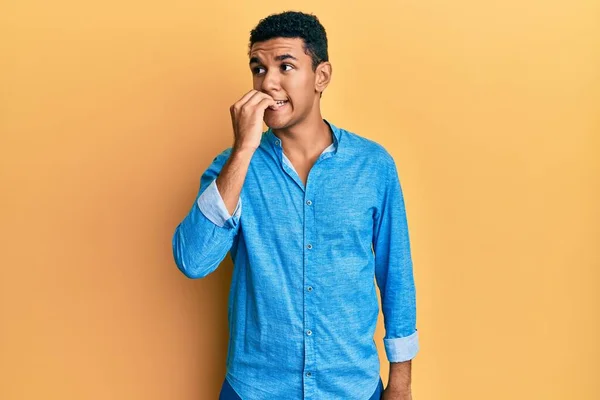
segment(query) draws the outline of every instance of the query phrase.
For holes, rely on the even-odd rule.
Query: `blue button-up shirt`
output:
[[[262,134],[261,142],[252,157],[235,211],[230,215],[214,181],[233,150],[229,147],[217,155],[201,177],[199,193],[189,213],[177,227],[172,240],[174,258],[179,269],[189,278],[202,278],[213,272],[230,251],[234,266],[228,304],[229,341],[226,364],[226,378],[243,400],[286,399],[366,400],[376,391],[380,375],[380,364],[374,337],[379,310],[375,284],[379,287],[385,328],[384,346],[388,361],[397,362],[412,359],[419,350],[413,270],[404,200],[394,159],[379,143],[333,125],[324,119],[331,129],[333,143],[323,151],[311,168],[305,185],[284,153],[279,139],[270,128]]]

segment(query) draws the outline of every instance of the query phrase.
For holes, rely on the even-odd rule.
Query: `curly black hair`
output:
[[[301,12],[291,11],[288,11],[277,14],[272,14],[260,20],[258,24],[250,33],[249,54],[251,48],[254,43],[266,41],[270,39],[281,37],[286,38],[300,38],[304,40],[304,50],[307,55],[311,56],[312,60],[312,68],[314,72],[318,65],[324,61],[329,61],[327,46],[328,46],[326,33],[325,29],[315,15]]]

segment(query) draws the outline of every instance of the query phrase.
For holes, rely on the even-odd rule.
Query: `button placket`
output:
[[[312,189],[314,180],[318,178],[318,170],[314,170],[316,165],[313,165],[313,170],[311,170],[311,177],[305,188],[304,206],[304,238],[305,242],[304,259],[304,282],[306,290],[304,295],[305,313],[304,325],[305,333],[305,363],[304,365],[306,377],[313,377],[312,372],[315,368],[315,337],[312,330],[315,322],[313,318],[314,305],[314,301],[313,287],[307,283],[312,282],[316,278],[312,275],[317,273],[318,269],[314,264],[313,260],[314,254],[312,253],[314,244],[310,242],[315,240],[315,210],[312,198],[314,194]],[[313,379],[308,379],[304,381],[304,393],[314,393],[316,389]]]

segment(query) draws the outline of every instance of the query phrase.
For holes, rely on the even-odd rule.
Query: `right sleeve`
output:
[[[208,186],[199,197],[197,201],[198,206],[204,215],[214,223],[220,227],[224,227],[228,223],[227,221],[232,217],[229,213],[217,187],[216,178]],[[234,211],[233,216],[239,218],[242,206],[241,195]]]
[[[233,245],[233,241],[238,233],[242,208],[241,195],[233,215],[230,215],[218,190],[216,183],[216,179],[225,163],[231,154],[233,148],[229,148],[217,155],[200,179],[200,187],[197,197],[188,214],[176,228],[172,240],[173,257],[178,268],[190,279],[202,278],[210,274],[217,268]]]

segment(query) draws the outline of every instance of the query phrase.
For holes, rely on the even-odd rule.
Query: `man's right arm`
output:
[[[260,144],[262,137],[263,118],[266,108],[277,104],[271,96],[254,89],[248,92],[234,104],[230,108],[235,144],[218,155],[202,176],[198,199],[186,217],[177,227],[172,242],[174,258],[179,269],[190,278],[203,278],[215,270],[231,248],[239,229],[239,216],[241,212],[241,190],[253,155]]]
[[[176,229],[172,240],[173,256],[178,267],[189,279],[202,278],[213,272],[219,265],[231,248],[235,237],[239,230],[239,221],[242,210],[241,191],[253,153],[252,150],[241,149],[234,147],[225,150],[218,155],[201,177],[200,188],[197,198],[188,214]]]
[[[234,146],[230,156],[216,180],[216,185],[228,212],[232,215],[236,207],[249,166],[254,150],[248,149],[238,149]]]

